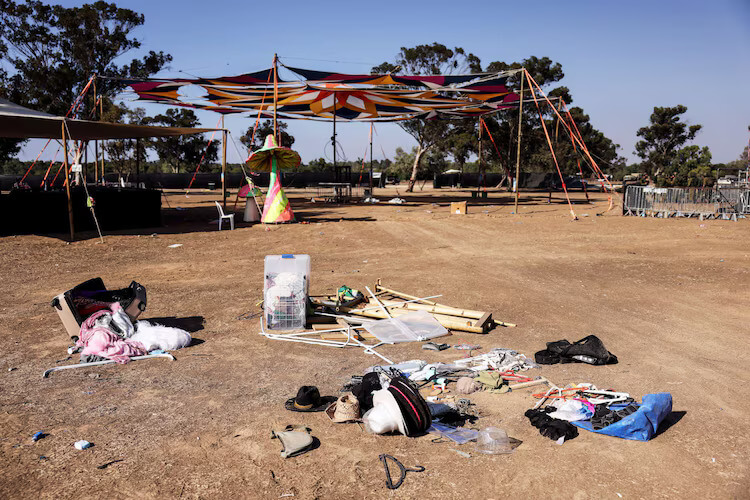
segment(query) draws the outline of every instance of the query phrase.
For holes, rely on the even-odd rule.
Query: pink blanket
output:
[[[111,314],[121,307],[119,303],[114,303],[111,310],[104,310],[96,312],[83,322],[76,345],[84,347],[80,355],[96,355],[111,359],[118,363],[127,363],[131,356],[147,355],[148,352],[142,343],[122,338],[107,328],[95,324],[98,319],[105,315]]]

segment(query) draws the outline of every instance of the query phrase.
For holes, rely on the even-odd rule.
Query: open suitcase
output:
[[[145,309],[147,304],[146,291],[144,286],[134,281],[126,288],[115,290],[107,290],[101,278],[97,277],[80,284],[73,288],[56,296],[51,302],[51,306],[55,309],[70,337],[78,336],[82,322],[92,314],[102,309],[109,308],[112,303],[119,302],[132,321],[136,320]]]

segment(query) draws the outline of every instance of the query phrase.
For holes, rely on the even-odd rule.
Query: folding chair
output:
[[[234,229],[234,214],[224,214],[221,204],[215,200],[215,203],[219,213],[219,218],[218,222],[219,228],[219,232],[222,228],[222,224],[224,219],[229,219],[231,231]]]

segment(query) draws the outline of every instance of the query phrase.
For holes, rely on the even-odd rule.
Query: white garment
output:
[[[164,326],[156,324],[152,324],[144,320],[136,322],[136,331],[129,339],[142,343],[149,352],[156,349],[161,349],[166,351],[179,349],[188,346],[192,340],[191,336],[187,331],[177,328]]]
[[[556,406],[557,410],[549,414],[550,417],[571,422],[590,419],[593,415],[593,413],[589,407],[579,401],[569,400],[570,401],[565,401]]]

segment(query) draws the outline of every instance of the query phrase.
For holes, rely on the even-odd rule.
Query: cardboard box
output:
[[[452,202],[450,206],[450,213],[453,214],[466,214],[467,212],[467,203],[468,202],[465,201],[461,202]]]

